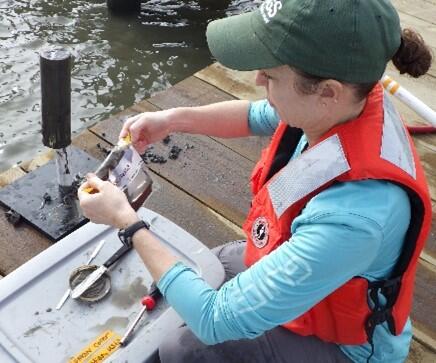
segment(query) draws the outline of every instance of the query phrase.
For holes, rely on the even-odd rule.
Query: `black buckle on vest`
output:
[[[371,353],[367,360],[368,363],[374,352],[373,335],[376,326],[385,322],[387,322],[390,333],[395,335],[395,323],[392,314],[392,309],[397,299],[401,284],[401,277],[397,277],[392,279],[379,281],[369,282],[368,287],[369,298],[370,298],[374,305],[372,308],[368,300],[368,305],[372,311],[365,321],[365,330],[368,341],[371,347]],[[386,302],[383,306],[380,301],[379,292],[386,298]]]
[[[372,338],[376,325],[380,324],[386,321],[388,323],[389,331],[395,336],[395,326],[392,314],[392,309],[397,299],[401,284],[401,277],[397,277],[392,279],[372,282],[368,284],[369,297],[374,305],[371,309],[371,313],[368,317],[365,324],[365,328],[369,342],[372,343]],[[386,303],[382,306],[379,296],[379,292],[386,298]]]

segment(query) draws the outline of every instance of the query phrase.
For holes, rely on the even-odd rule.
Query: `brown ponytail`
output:
[[[425,43],[420,34],[409,28],[407,28],[402,30],[401,40],[401,44],[395,55],[393,56],[392,61],[395,66],[400,72],[400,74],[406,73],[416,78],[425,74],[430,68],[432,60],[432,54],[430,48]]]

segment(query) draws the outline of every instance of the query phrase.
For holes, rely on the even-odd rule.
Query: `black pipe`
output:
[[[61,49],[54,49],[41,52],[40,57],[41,89],[42,132],[44,145],[53,149],[60,149],[71,145],[71,55],[67,50]]]
[[[114,12],[124,13],[129,12],[135,12],[140,11],[141,5],[141,0],[107,0],[107,5],[109,9],[110,10]]]

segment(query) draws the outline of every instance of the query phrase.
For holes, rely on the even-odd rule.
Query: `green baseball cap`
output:
[[[209,24],[206,34],[209,47],[214,57],[225,66],[238,70],[251,70],[271,68],[282,65],[288,65],[315,76],[335,79],[352,83],[365,83],[374,82],[380,79],[388,62],[399,48],[401,41],[401,28],[398,14],[389,0],[267,0],[255,11],[214,21]]]

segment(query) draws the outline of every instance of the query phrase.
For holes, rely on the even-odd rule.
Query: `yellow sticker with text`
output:
[[[69,360],[69,363],[95,363],[102,362],[112,354],[120,347],[120,343],[121,337],[116,333],[110,330],[103,333],[91,342],[88,346],[83,349]]]

